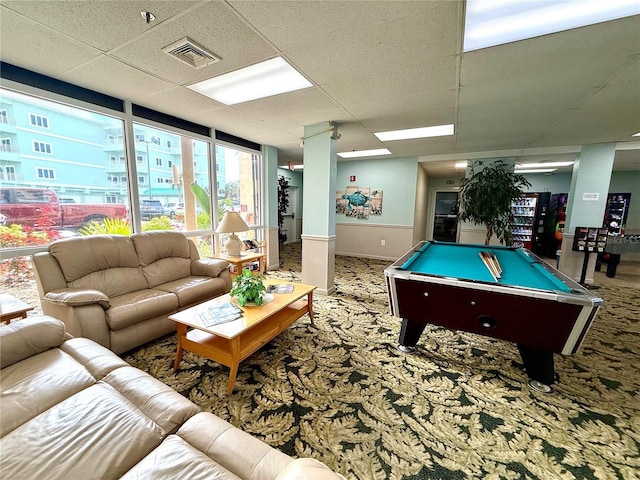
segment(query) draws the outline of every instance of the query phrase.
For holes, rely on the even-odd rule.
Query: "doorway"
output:
[[[458,236],[458,191],[436,191],[435,194],[433,233],[433,240],[451,242],[457,242]]]
[[[283,229],[287,235],[287,239],[284,243],[293,243],[299,241],[299,234],[297,231],[296,219],[295,214],[297,206],[297,193],[298,195],[297,187],[287,187],[287,196],[289,200],[289,204],[287,209],[283,216]]]

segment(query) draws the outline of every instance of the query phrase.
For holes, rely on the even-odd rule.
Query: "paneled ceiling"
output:
[[[433,1],[184,1],[60,1],[0,0],[0,58],[6,62],[252,140],[279,148],[279,164],[302,163],[300,143],[304,126],[329,121],[337,123],[341,137],[337,143],[338,151],[388,148],[395,157],[420,157],[434,175],[449,175],[454,160],[510,154],[528,159],[576,156],[581,145],[613,142],[621,144],[613,167],[617,170],[640,170],[640,140],[632,135],[640,131],[640,15],[467,53],[461,53],[465,3],[461,0]],[[227,107],[192,91],[186,85],[281,55],[315,85],[311,88]],[[161,51],[164,47],[186,36],[223,58],[220,62],[197,70]],[[454,123],[456,132],[454,136],[382,143],[372,132],[443,124]],[[151,11],[157,19],[148,24],[139,12]]]

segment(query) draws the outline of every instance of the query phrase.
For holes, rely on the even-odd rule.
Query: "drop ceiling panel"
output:
[[[307,112],[331,109],[337,107],[336,103],[321,90],[318,88],[313,87],[238,104],[233,106],[238,110],[259,119],[271,119],[286,116],[301,115]]]
[[[3,61],[36,71],[49,76],[58,77],[62,72],[81,64],[99,55],[100,51],[70,38],[8,9],[4,5],[0,7],[0,56]],[[46,58],[42,53],[46,51]]]
[[[156,29],[132,43],[126,44],[112,51],[112,55],[127,63],[137,66],[153,74],[182,85],[193,83],[273,57],[278,53],[248,26],[223,2],[206,2]],[[163,52],[162,48],[181,39],[187,36],[222,59],[221,61],[200,69],[196,69]]]
[[[50,1],[11,1],[3,0],[3,5],[73,38],[106,52],[160,26],[165,21],[199,3],[194,1],[114,1],[64,1],[60,0]],[[139,12],[150,10],[158,17],[156,21],[147,25]]]
[[[88,88],[97,90],[107,94],[136,101],[141,100],[148,95],[157,92],[166,91],[174,86],[170,83],[157,78],[105,55],[102,55],[60,76],[64,80]],[[111,79],[109,82],[104,82],[105,77]]]
[[[228,3],[259,31],[270,39],[276,47],[285,52],[300,46],[312,44],[325,44],[330,39],[345,35],[353,35],[365,29],[378,30],[388,32],[402,24],[393,23],[397,20],[410,28],[399,30],[408,35],[406,46],[411,44],[412,30],[419,32],[440,32],[455,24],[458,10],[463,2],[459,1],[417,1],[395,2],[371,1],[346,2],[310,1],[232,1]],[[335,54],[339,56],[341,52],[336,50]]]
[[[198,112],[205,111],[213,111],[217,109],[223,109],[227,106],[184,87],[174,87],[169,89],[147,95],[142,100],[146,106],[174,115],[182,116],[187,112],[191,115]]]

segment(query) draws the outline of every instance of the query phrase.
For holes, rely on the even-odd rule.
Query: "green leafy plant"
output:
[[[171,220],[168,216],[162,216],[160,217],[155,217],[150,220],[146,222],[142,222],[142,231],[161,230],[173,230],[173,226]]]
[[[491,237],[495,234],[499,241],[504,244],[509,245],[513,244],[513,236],[509,226],[513,219],[511,207],[512,201],[521,197],[524,192],[523,188],[532,186],[524,176],[513,172],[512,167],[501,159],[487,165],[483,160],[477,160],[471,164],[470,175],[462,180],[458,206],[460,211],[460,220],[465,221],[470,221],[477,225],[482,224],[486,226],[485,246],[489,244]]]
[[[262,294],[265,290],[265,286],[263,282],[264,278],[263,274],[253,275],[251,271],[247,269],[243,269],[241,274],[235,277],[233,287],[230,292],[231,296],[236,298],[239,305],[243,307],[250,302],[258,306],[262,304]]]
[[[78,234],[83,236],[103,234],[109,234],[130,235],[132,231],[131,225],[128,219],[124,218],[106,218],[101,222],[95,221],[91,222],[78,230]]]
[[[290,183],[288,178],[283,176],[278,176],[278,203],[277,207],[278,215],[278,236],[280,242],[286,242],[288,237],[287,232],[284,228],[284,218],[290,203],[288,187],[289,189]]]

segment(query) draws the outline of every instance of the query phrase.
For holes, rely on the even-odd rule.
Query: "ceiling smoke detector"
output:
[[[180,60],[197,69],[219,62],[221,58],[217,56],[192,40],[186,37],[163,48],[162,51]]]

